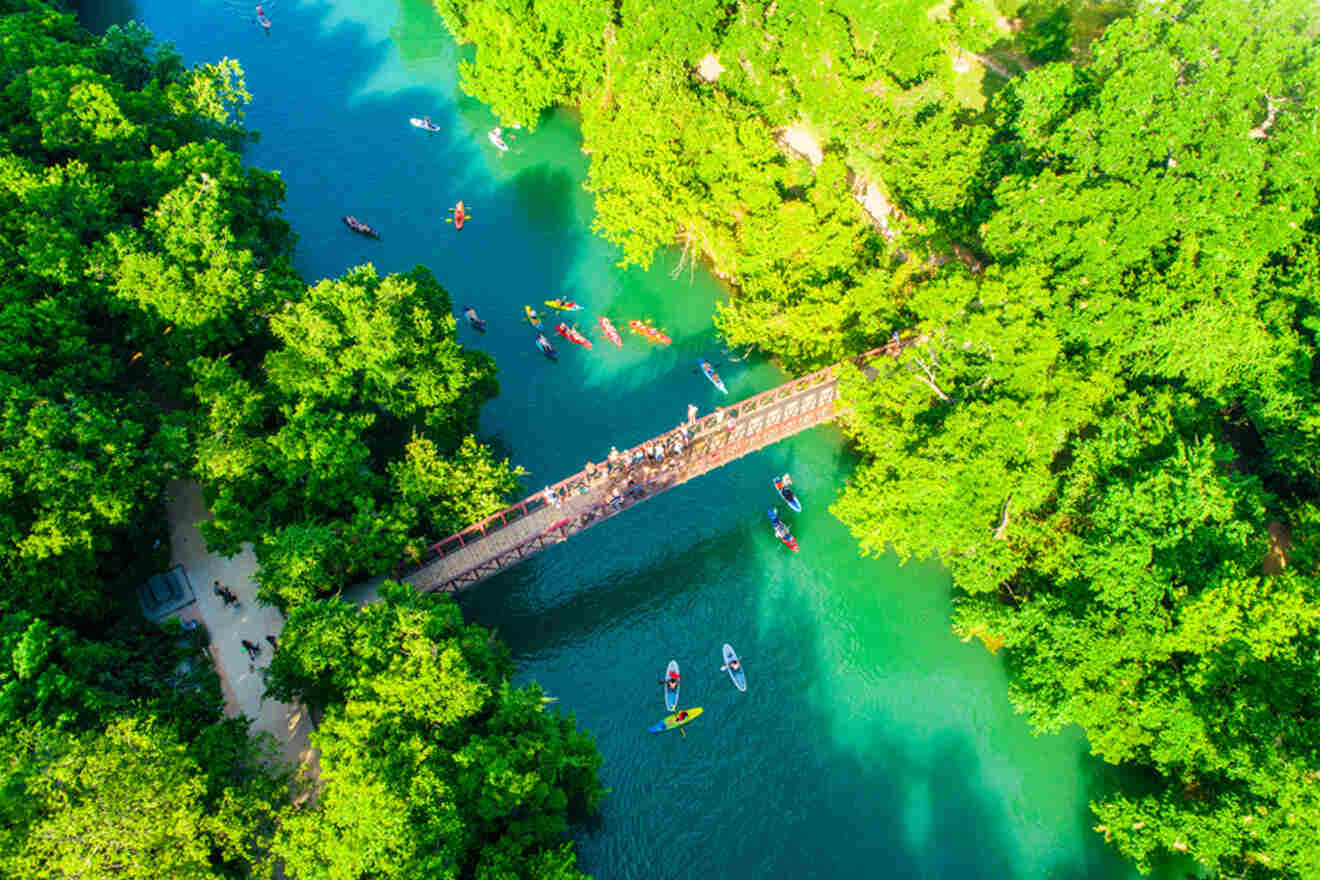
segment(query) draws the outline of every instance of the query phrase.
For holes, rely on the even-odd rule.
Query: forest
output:
[[[478,410],[498,389],[493,361],[457,343],[449,294],[427,267],[381,277],[370,264],[309,284],[292,268],[296,235],[280,214],[285,186],[278,175],[245,165],[242,109],[250,97],[234,60],[190,67],[136,24],[95,36],[40,0],[3,0],[0,4],[0,696],[0,877],[73,878],[360,877],[582,877],[565,831],[600,803],[599,752],[570,716],[545,708],[538,687],[513,687],[510,653],[489,631],[463,623],[457,606],[388,582],[370,609],[319,598],[419,554],[426,541],[501,507],[521,475],[476,435]],[[277,698],[304,703],[322,720],[312,742],[321,751],[320,780],[289,778],[266,736],[250,737],[245,718],[225,718],[219,681],[204,650],[205,630],[144,620],[134,589],[170,562],[164,504],[172,482],[200,480],[215,518],[203,528],[210,551],[224,555],[252,543],[260,563],[261,599],[288,615],[266,685]]]
[[[947,2],[808,0],[661,3],[546,0],[435,0],[438,13],[468,53],[462,87],[508,123],[532,127],[554,106],[580,113],[597,232],[618,245],[623,263],[701,262],[734,287],[715,319],[729,344],[756,347],[796,373],[878,347],[899,331],[907,343],[872,382],[855,369],[847,377],[845,430],[864,460],[833,507],[867,554],[940,559],[956,581],[952,631],[1002,655],[1010,670],[1014,705],[1043,733],[1079,724],[1094,754],[1139,782],[1092,805],[1096,830],[1144,871],[1175,857],[1229,878],[1320,877],[1320,645],[1317,358],[1320,239],[1320,14],[1310,0],[951,0]]]

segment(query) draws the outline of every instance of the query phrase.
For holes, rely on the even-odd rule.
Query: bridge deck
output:
[[[427,556],[401,579],[423,592],[457,592],[577,533],[600,523],[646,499],[786,437],[832,419],[836,414],[837,367],[832,366],[746,399],[619,453],[614,460],[594,465],[552,486],[555,502],[551,503],[540,492],[430,547]],[[897,354],[893,345],[856,358],[858,365],[879,354]],[[665,451],[659,460],[648,453],[658,445]]]

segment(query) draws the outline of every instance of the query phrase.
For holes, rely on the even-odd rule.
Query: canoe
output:
[[[773,484],[776,490],[788,506],[796,512],[801,512],[802,508],[799,496],[794,493],[791,488],[784,486],[781,477],[777,477],[773,479]]]
[[[680,688],[678,684],[679,674],[679,667],[676,660],[671,660],[667,667],[663,685],[666,708],[671,712],[675,711],[678,703],[679,693]],[[675,686],[671,688],[669,685],[670,680],[675,681]]]
[[[370,238],[379,239],[379,234],[369,226],[349,214],[341,219],[352,231]]]
[[[787,525],[782,522],[779,517],[776,509],[771,508],[767,510],[769,519],[775,530],[776,537],[786,546],[795,553],[799,552],[798,543],[789,530]],[[782,526],[782,536],[780,533],[780,526]]]
[[[530,324],[539,331],[544,329],[540,316],[537,313],[529,304],[524,306],[526,318]]]
[[[565,311],[573,311],[580,310],[584,307],[574,301],[561,299],[550,300],[544,301],[545,305],[558,310]]]
[[[538,334],[536,344],[539,350],[548,358],[552,360],[557,360],[557,351],[542,334]]]
[[[673,340],[661,331],[639,320],[634,319],[628,322],[631,330],[644,336],[653,341],[663,345],[669,345]]]
[[[436,132],[441,130],[440,126],[439,126],[434,123],[429,123],[425,120],[420,118],[410,118],[410,124],[415,127],[432,132]]]
[[[712,366],[708,362],[703,359],[699,359],[699,365],[703,373],[706,377],[718,390],[727,395],[728,391],[724,383]]]
[[[488,132],[488,138],[492,144],[501,152],[505,152],[509,149],[507,144],[502,138],[502,130],[498,127]]]
[[[572,342],[584,347],[589,350],[593,349],[593,344],[584,336],[574,328],[570,327],[563,323],[559,323],[555,328],[557,333]]]
[[[735,686],[740,691],[746,691],[747,687],[745,673],[737,655],[731,645],[725,643],[722,650],[723,654],[724,668],[729,674]],[[737,662],[738,668],[734,668],[731,664]]]
[[[462,228],[469,216],[463,203],[460,199],[452,210],[453,216],[453,222],[456,229],[457,230]]]
[[[622,343],[621,336],[607,317],[603,316],[599,319],[599,324],[605,336],[617,347],[622,348]]]
[[[651,726],[648,730],[653,733],[660,733],[680,727],[700,716],[703,711],[703,707],[694,707],[683,712],[673,714]],[[680,714],[684,716],[680,721],[679,717]]]

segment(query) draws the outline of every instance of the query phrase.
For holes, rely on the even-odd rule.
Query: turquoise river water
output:
[[[604,811],[577,838],[583,868],[602,880],[662,880],[697,869],[707,878],[1127,878],[1135,875],[1095,834],[1087,803],[1116,785],[1076,730],[1038,738],[1011,709],[1001,660],[950,635],[951,586],[938,565],[861,559],[846,529],[827,512],[854,463],[834,427],[822,427],[737,462],[639,507],[476,588],[461,599],[469,619],[495,628],[516,654],[520,679],[537,681],[594,736],[604,756]],[[495,119],[457,88],[458,49],[425,0],[268,1],[269,35],[253,22],[253,6],[236,0],[119,0],[88,15],[90,27],[136,17],[193,62],[239,58],[254,98],[245,122],[262,134],[248,160],[280,173],[288,185],[286,214],[300,236],[297,266],[313,282],[369,261],[384,273],[429,264],[459,306],[473,304],[490,325],[484,337],[462,328],[463,340],[496,356],[503,393],[484,410],[483,431],[504,443],[533,489],[682,421],[689,402],[707,411],[722,400],[692,366],[699,355],[719,361],[733,401],[785,378],[764,361],[727,362],[710,320],[721,287],[701,272],[670,278],[678,254],[664,253],[650,272],[618,269],[614,248],[590,234],[591,208],[578,129],[568,116],[551,117],[532,134],[516,132],[508,154],[498,155],[485,138]],[[558,365],[538,354],[520,308],[558,295],[586,303],[584,326],[599,315],[654,318],[676,341],[665,350],[626,333],[623,351],[600,343],[592,353],[564,343]],[[683,666],[682,703],[706,709],[685,735],[649,736],[645,728],[665,714],[658,680],[671,657]],[[792,556],[771,536],[763,510],[776,501],[770,477],[791,470],[806,509],[790,518],[803,550]],[[742,654],[750,688],[740,695],[720,669],[720,645],[727,640]],[[384,239],[375,243],[350,234],[338,219],[349,212],[378,228]],[[472,218],[460,234],[443,219],[458,198],[471,205]],[[444,128],[431,136],[409,126],[407,118],[426,114]]]

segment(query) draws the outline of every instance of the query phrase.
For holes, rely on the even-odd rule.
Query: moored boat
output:
[[[370,226],[351,215],[342,217],[342,221],[353,231],[364,236],[376,239],[380,238],[379,234]]]

